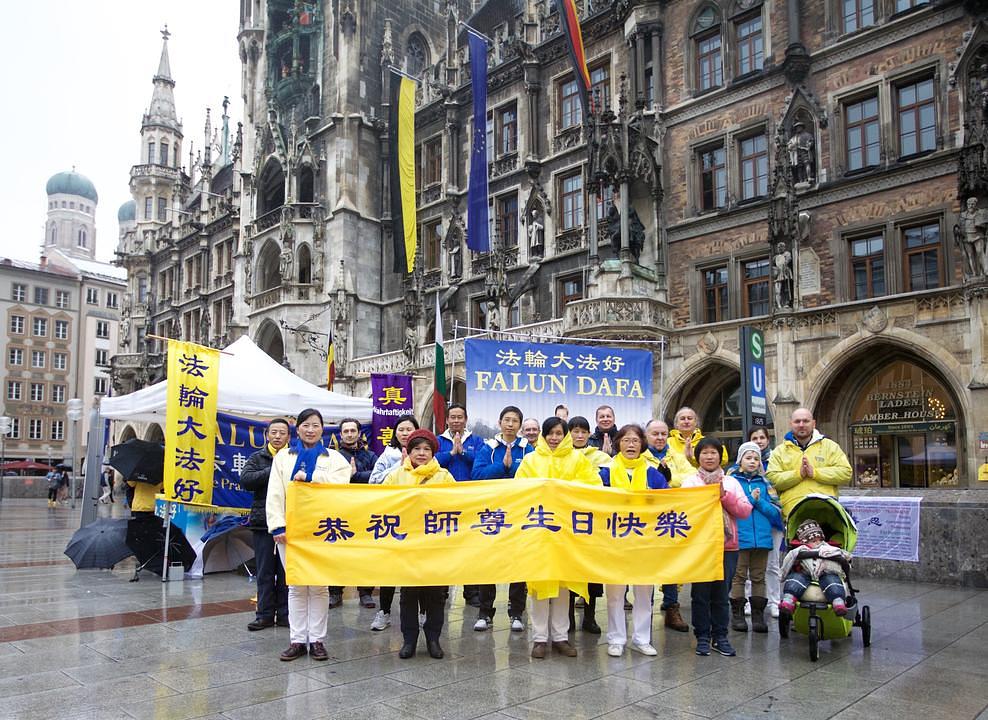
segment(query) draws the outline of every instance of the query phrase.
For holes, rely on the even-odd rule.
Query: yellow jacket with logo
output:
[[[547,478],[572,481],[592,485],[600,485],[601,481],[597,469],[582,450],[573,449],[571,437],[567,434],[554,451],[550,449],[544,438],[540,436],[534,451],[525,456],[515,476],[517,478]],[[528,589],[537,599],[556,598],[562,589],[568,589],[588,599],[587,583],[568,583],[564,585],[557,581],[528,582]]]
[[[685,453],[686,438],[684,438],[678,429],[671,429],[667,441],[670,453],[678,455],[681,459],[686,460]],[[691,447],[695,448],[697,444],[704,436],[700,428],[695,428],[690,439],[691,443]],[[726,467],[729,461],[726,446],[722,449],[722,467]],[[694,471],[698,467],[698,463],[692,454],[688,460]]]
[[[163,483],[155,485],[150,483],[128,480],[127,484],[135,489],[130,509],[134,512],[155,512],[155,495],[163,492]]]
[[[849,484],[852,477],[852,468],[845,454],[838,444],[815,430],[805,450],[801,449],[791,432],[787,434],[784,442],[771,452],[766,477],[779,493],[783,516],[787,516],[798,501],[809,494],[818,493],[839,497],[838,486]],[[799,474],[803,456],[809,460],[814,472],[812,478],[804,478]]]

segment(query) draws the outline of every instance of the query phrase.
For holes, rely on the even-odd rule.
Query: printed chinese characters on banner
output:
[[[709,581],[723,577],[723,519],[716,486],[635,493],[562,481],[520,479],[509,481],[482,481],[435,486],[403,487],[290,483],[287,522],[288,543],[287,572],[289,584],[414,586],[554,581],[577,583],[655,584]]]
[[[555,406],[566,403],[572,416],[582,415],[593,421],[596,408],[601,405],[612,406],[619,423],[644,422],[652,417],[652,355],[649,351],[590,346],[467,339],[465,343],[467,396],[472,431],[484,437],[491,437],[496,430],[499,411],[507,405],[517,405],[527,417],[545,418],[553,415]]]
[[[193,343],[169,340],[168,347],[166,424],[165,435],[164,489],[166,499],[194,504],[211,505],[213,500],[214,453],[216,437],[216,414],[219,373],[219,351]]]
[[[408,375],[386,374],[371,374],[371,384],[373,405],[372,416],[372,433],[368,447],[379,456],[391,441],[395,424],[398,417],[413,412],[413,402],[412,377]]]

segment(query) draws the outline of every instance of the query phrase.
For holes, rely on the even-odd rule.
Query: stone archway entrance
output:
[[[265,320],[258,331],[255,341],[258,347],[262,350],[278,363],[284,364],[285,358],[285,351],[283,338],[280,330],[271,320]]]
[[[667,407],[667,421],[670,428],[674,427],[674,416],[679,407],[688,406],[696,411],[700,427],[705,435],[714,435],[728,446],[729,457],[733,457],[743,438],[745,431],[741,415],[740,396],[740,375],[738,369],[722,364],[716,364],[707,367],[684,385],[673,397],[673,401]]]
[[[815,410],[818,426],[825,432],[837,432],[854,470],[854,485],[862,487],[904,487],[919,488],[958,485],[963,466],[964,425],[959,404],[941,374],[927,363],[899,349],[889,348],[887,352],[871,350],[849,359],[845,366],[848,372],[838,372],[828,386]]]

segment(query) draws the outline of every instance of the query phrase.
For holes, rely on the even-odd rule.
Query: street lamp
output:
[[[70,444],[71,465],[70,478],[70,490],[71,496],[70,507],[75,509],[76,501],[76,475],[75,466],[77,438],[77,421],[82,417],[83,401],[77,398],[67,400],[66,417],[71,421]]]
[[[3,493],[4,473],[2,468],[5,463],[5,440],[11,429],[12,423],[12,419],[8,416],[0,416],[0,502],[3,498]]]

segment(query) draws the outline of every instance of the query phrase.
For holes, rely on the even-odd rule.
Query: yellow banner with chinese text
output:
[[[216,412],[218,389],[220,351],[193,343],[169,340],[167,366],[167,394],[165,438],[164,493],[168,500],[201,505],[212,505],[216,431]]]
[[[556,480],[515,479],[410,487],[290,483],[287,498],[287,581],[294,585],[388,586],[422,586],[527,582],[642,584],[688,583],[723,579],[724,529],[718,486],[633,492]]]

